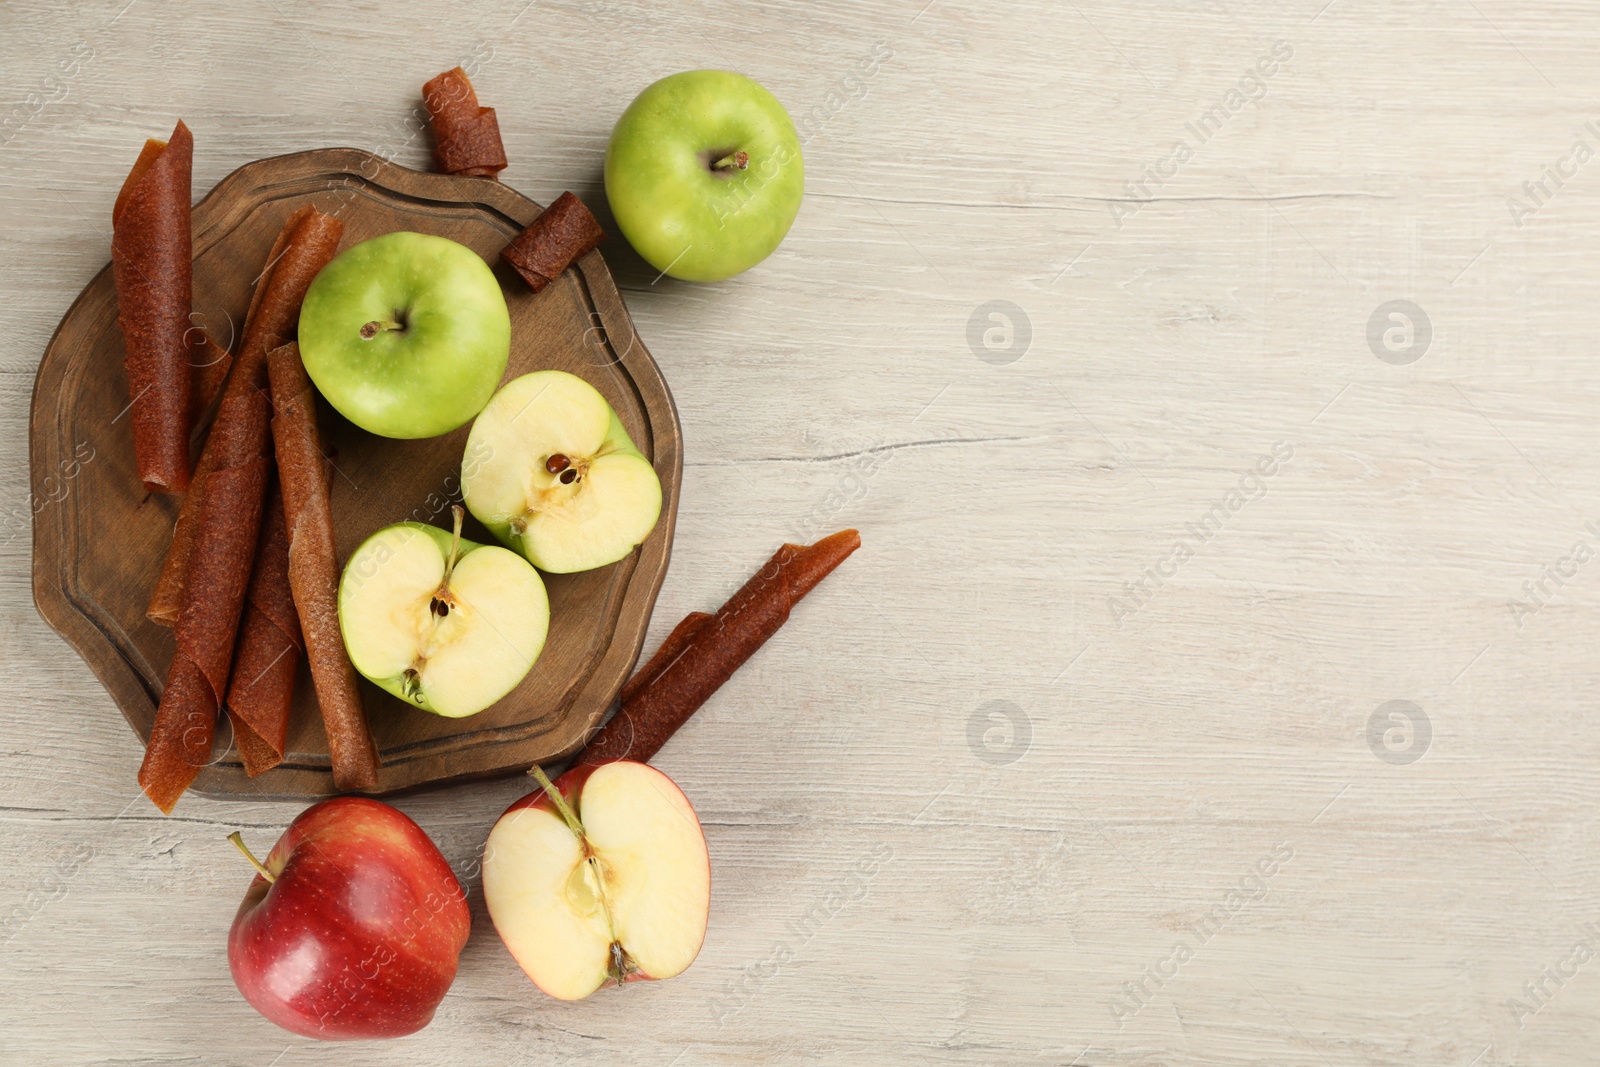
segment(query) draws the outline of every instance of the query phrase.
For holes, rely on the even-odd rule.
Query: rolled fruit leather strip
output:
[[[167,814],[209,760],[216,719],[226,691],[242,608],[254,561],[271,460],[267,454],[268,397],[261,390],[251,389],[225,393],[208,447],[214,458],[210,469],[195,480],[202,500],[195,545],[175,632],[175,651],[138,778],[142,790]]]
[[[423,97],[435,138],[434,158],[438,169],[446,173],[497,178],[497,173],[508,165],[494,109],[480,106],[474,89],[465,71],[459,66],[431,78],[423,87]]]
[[[622,759],[648,761],[683,723],[786,621],[793,606],[860,546],[859,532],[849,529],[831,535],[810,546],[782,545],[766,565],[711,617],[692,624],[693,614],[685,619],[663,645],[663,651],[678,638],[679,650],[663,665],[660,651],[641,673],[656,670],[621,706],[576,758],[573,766]]]
[[[192,259],[191,204],[192,134],[180,119],[168,141],[148,140],[118,194],[113,209],[112,263],[118,302],[118,319],[124,339],[136,468],[146,490],[153,492],[183,492],[190,485],[189,444],[191,393],[189,346]]]
[[[535,293],[540,292],[574,261],[597,246],[604,237],[604,232],[590,211],[575,195],[568,191],[563,193],[501,251],[501,257],[513,267]]]
[[[303,297],[317,273],[334,257],[342,234],[343,222],[308,205],[297,210],[287,220],[266,259],[262,277],[257,282],[245,323],[242,340],[224,386],[224,398],[249,390],[266,390],[266,352],[294,336]],[[203,475],[214,467],[213,443],[224,419],[221,407],[195,470],[196,486],[187,494],[180,508],[172,543],[146,613],[152,620],[169,626],[176,622],[198,533],[204,486]]]
[[[206,412],[221,391],[232,363],[232,354],[197,327],[191,327],[189,352],[191,385],[190,421],[192,426],[198,427]]]
[[[377,785],[378,755],[364,712],[354,669],[345,650],[337,610],[338,571],[330,499],[329,475],[317,428],[315,393],[295,343],[276,348],[268,357],[273,408],[272,435],[280,474],[289,541],[289,581],[328,741],[335,786],[342,790],[371,789]]]
[[[646,664],[635,673],[625,684],[619,697],[623,703],[628,702],[686,650],[695,635],[714,616],[703,612],[691,612],[672,630]]]
[[[275,484],[269,489],[266,512],[247,597],[225,704],[247,775],[253,777],[282,762],[303,641],[289,582],[289,542],[280,487]]]

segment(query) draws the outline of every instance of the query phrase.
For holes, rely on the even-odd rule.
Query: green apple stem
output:
[[[360,336],[364,339],[369,340],[375,337],[378,333],[386,331],[401,331],[405,329],[404,324],[385,320],[373,320],[363,325],[360,330]]]
[[[262,877],[270,884],[275,882],[276,876],[267,869],[249,850],[243,842],[241,832],[236,831],[229,835],[228,840],[232,842]]]
[[[724,173],[734,170],[743,170],[748,167],[749,159],[748,151],[738,150],[718,160],[711,165],[711,170]]]
[[[465,510],[461,504],[452,505],[453,521],[453,531],[451,548],[444,574],[441,588],[448,587],[454,568],[459,558],[459,549],[464,518]]]

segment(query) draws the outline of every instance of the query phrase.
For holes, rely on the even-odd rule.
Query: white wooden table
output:
[[[1103,0],[782,0],[758,5],[560,0],[377,4],[10,0],[0,7],[0,373],[0,642],[0,1062],[8,1064],[646,1064],[1541,1065],[1592,1062],[1599,1024],[1600,861],[1594,846],[1600,758],[1600,489],[1600,246],[1600,5],[1559,0],[1307,0],[1129,5]],[[187,799],[164,819],[135,790],[139,748],[108,697],[31,606],[26,425],[33,372],[54,324],[107,257],[110,203],[141,142],[183,117],[196,133],[195,194],[248,160],[309,147],[352,144],[426,167],[427,141],[408,121],[424,78],[461,61],[501,118],[512,185],[543,202],[570,188],[603,213],[600,159],[612,121],[645,83],[682,68],[727,67],[754,75],[787,103],[807,139],[808,199],[786,244],[756,271],[714,287],[662,281],[617,240],[605,252],[681,406],[689,456],[676,548],[650,645],[688,610],[713,608],[781,542],[855,524],[866,545],[659,756],[704,817],[714,861],[714,910],[703,955],[685,976],[562,1005],[533,989],[495,938],[474,885],[474,935],[436,1022],[405,1040],[335,1048],[293,1038],[254,1015],[229,980],[224,939],[249,875],[225,835],[269,844],[299,806]],[[503,781],[430,792],[398,802],[462,865],[523,782]]]

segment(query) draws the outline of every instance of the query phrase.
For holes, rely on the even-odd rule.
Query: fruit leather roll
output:
[[[622,703],[630,701],[686,650],[695,635],[713,616],[703,612],[691,612],[668,635],[645,666],[639,669],[625,684],[620,694]]]
[[[423,89],[424,101],[435,137],[434,159],[439,169],[446,173],[493,177],[508,165],[494,109],[480,106],[474,89],[465,71],[459,66],[440,74],[426,83]]]
[[[273,408],[272,435],[280,474],[289,542],[288,569],[290,588],[304,638],[306,653],[327,735],[335,785],[343,791],[376,787],[379,758],[365,717],[354,670],[343,643],[337,608],[338,571],[330,499],[329,474],[317,429],[315,393],[296,344],[276,348],[268,357]]]
[[[535,293],[540,292],[576,259],[596,247],[604,236],[604,232],[590,211],[575,195],[568,191],[562,194],[501,251],[501,257],[513,267]]]
[[[246,318],[242,341],[224,386],[224,406],[229,396],[266,389],[266,352],[293,337],[304,296],[316,274],[333,258],[342,234],[342,222],[307,205],[291,215],[277,237],[256,287]],[[170,625],[178,619],[190,564],[199,535],[205,485],[203,476],[216,466],[215,446],[225,413],[221,407],[194,473],[196,484],[181,504],[171,546],[146,614],[154,621]]]
[[[783,545],[760,571],[710,618],[689,616],[675,630],[641,674],[655,673],[625,697],[618,711],[580,753],[574,765],[622,759],[648,761],[670,737],[723,683],[785,623],[793,606],[861,545],[859,534],[854,529],[837,532],[811,546]]]
[[[147,490],[154,492],[182,492],[190,485],[189,450],[191,383],[189,335],[192,293],[191,188],[192,134],[180,119],[168,141],[149,140],[128,175],[113,207],[112,263],[118,302],[118,319],[124,339],[136,468]]]
[[[202,330],[191,326],[190,341],[190,369],[191,385],[190,422],[198,427],[211,404],[220,393],[232,362],[232,354],[213,340]]]
[[[252,569],[271,461],[267,454],[269,403],[265,392],[253,388],[226,392],[207,447],[213,458],[210,468],[194,480],[202,501],[194,549],[175,631],[175,651],[138,779],[143,790],[162,811],[168,814],[209,759],[215,724],[226,691],[240,616]]]
[[[226,704],[246,773],[252,778],[282,761],[303,640],[289,584],[289,541],[280,489],[269,489],[266,513],[246,601]]]

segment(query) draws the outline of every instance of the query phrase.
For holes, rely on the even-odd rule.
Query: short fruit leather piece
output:
[[[501,258],[514,268],[535,293],[540,292],[574,261],[597,246],[604,236],[604,232],[590,211],[572,192],[568,191],[562,194],[501,251]]]
[[[423,90],[424,101],[435,137],[434,157],[438,169],[446,173],[496,178],[499,171],[508,165],[494,109],[480,106],[474,89],[465,71],[459,66],[442,73],[425,83]]]

